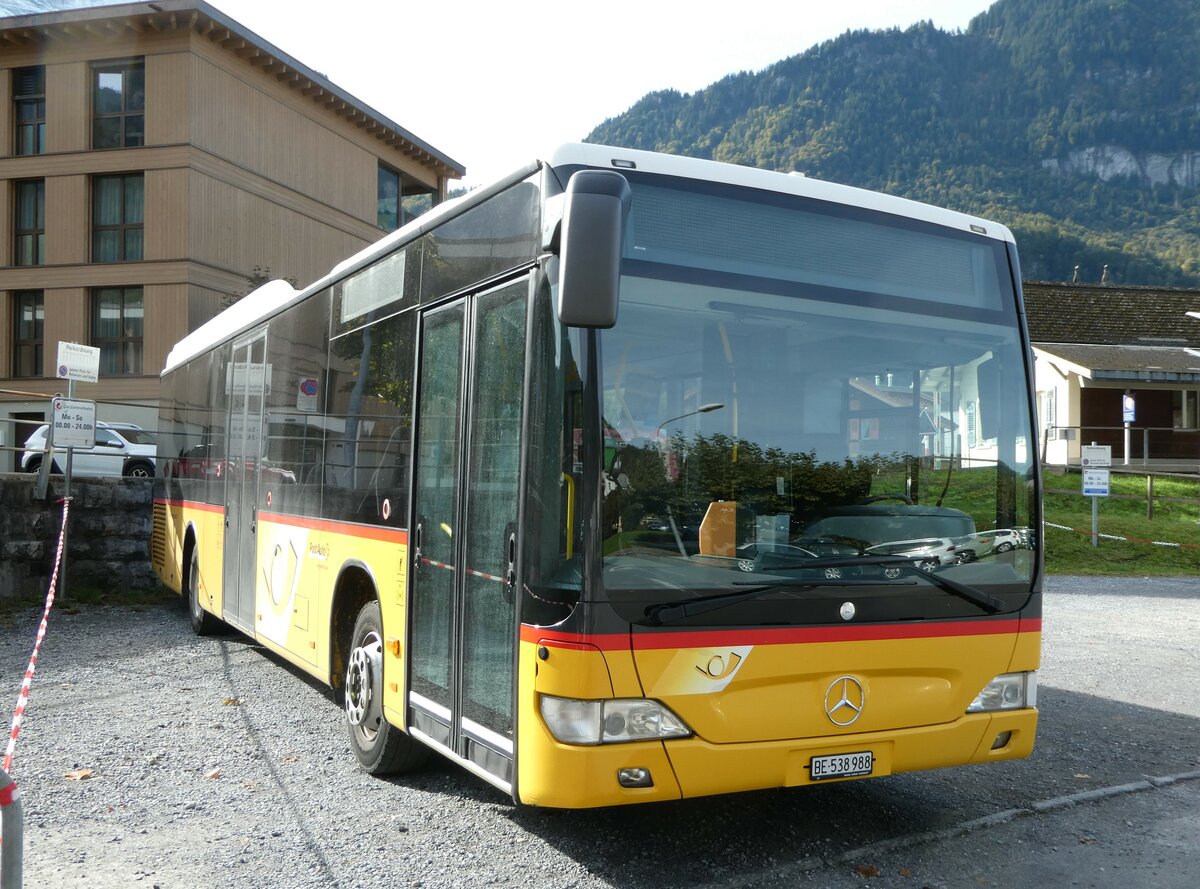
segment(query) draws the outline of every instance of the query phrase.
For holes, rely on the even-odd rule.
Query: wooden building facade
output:
[[[0,391],[0,445],[17,446],[46,412],[46,397],[65,389],[54,368],[60,340],[101,347],[101,377],[97,384],[78,384],[77,396],[105,403],[97,417],[155,424],[159,372],[172,345],[247,290],[258,269],[305,285],[404,221],[403,198],[425,194],[436,203],[465,168],[217,10],[200,0],[163,0],[0,19]],[[14,467],[17,453],[0,451],[0,471]]]

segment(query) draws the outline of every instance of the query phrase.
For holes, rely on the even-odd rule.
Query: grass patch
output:
[[[1080,473],[1071,470],[1064,474],[1050,473],[1045,474],[1044,520],[1089,533],[1047,527],[1045,531],[1045,561],[1048,574],[1133,575],[1177,575],[1200,574],[1200,546],[1176,547],[1100,539],[1098,547],[1091,546],[1092,498],[1083,497]],[[1110,497],[1098,498],[1098,528],[1101,534],[1182,544],[1200,544],[1200,479],[1155,476],[1153,520],[1147,518],[1146,475],[1113,473],[1110,477]]]

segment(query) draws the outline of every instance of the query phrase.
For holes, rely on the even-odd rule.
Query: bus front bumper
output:
[[[859,779],[952,766],[1022,758],[1032,753],[1039,711],[1027,709],[965,715],[953,723],[833,737],[715,745],[697,737],[669,741],[578,747],[557,743],[540,724],[533,743],[524,749],[519,768],[519,799],[524,804],[568,808],[600,807]],[[814,779],[810,771],[813,758],[871,752],[871,773],[851,777]],[[654,779],[652,787],[624,788],[617,779],[621,770],[633,767],[647,769]]]

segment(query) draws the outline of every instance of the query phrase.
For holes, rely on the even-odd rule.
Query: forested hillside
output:
[[[596,127],[588,141],[660,150],[805,174],[940,204],[1002,221],[1017,234],[1026,279],[1069,280],[1078,264],[1082,281],[1097,281],[1107,263],[1111,282],[1200,287],[1200,2],[1196,0],[999,0],[960,33],[947,33],[925,23],[906,30],[849,32],[755,73],[735,73],[691,95],[668,91],[650,93],[623,114]]]

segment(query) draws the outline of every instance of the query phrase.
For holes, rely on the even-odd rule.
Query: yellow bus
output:
[[[332,686],[344,705],[351,750],[373,775],[413,770],[436,750],[523,804],[567,808],[604,806],[853,779],[1028,756],[1034,744],[1041,619],[1041,519],[1030,358],[1014,239],[1002,225],[914,202],[792,175],[599,145],[567,145],[494,185],[437,206],[300,291],[272,281],[176,344],[164,370],[152,555],[160,577],[186,599],[196,633],[233,627]]]

